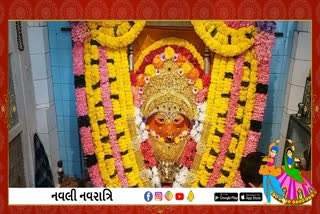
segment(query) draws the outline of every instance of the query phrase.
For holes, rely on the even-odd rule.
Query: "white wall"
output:
[[[302,102],[304,90],[306,79],[308,77],[311,67],[311,51],[312,53],[311,44],[311,33],[312,21],[299,21],[297,26],[297,30],[294,32],[293,45],[290,63],[287,85],[286,90],[286,94],[283,114],[281,126],[281,140],[284,141],[286,137],[288,125],[290,114],[294,114],[298,112],[298,104]],[[279,148],[279,154],[282,154],[284,149],[284,144],[281,145],[283,146]],[[279,160],[277,164],[281,164],[283,159]]]
[[[47,22],[42,22],[34,21],[28,23],[27,31],[28,35],[29,50],[31,63],[32,79],[34,88],[35,100],[36,128],[43,145],[47,154],[55,183],[56,184],[58,183],[57,162],[60,159],[56,120],[56,112],[54,103],[53,88],[51,70],[50,55],[49,51],[48,30]]]

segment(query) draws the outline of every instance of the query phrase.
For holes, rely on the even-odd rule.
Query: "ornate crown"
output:
[[[161,112],[165,114],[169,117],[175,113],[180,113],[184,115],[189,119],[194,119],[196,115],[196,107],[197,95],[203,88],[203,83],[201,78],[203,77],[203,59],[193,46],[188,42],[184,40],[175,38],[166,38],[156,42],[143,52],[141,57],[134,67],[138,68],[135,72],[135,82],[136,90],[140,92],[141,104],[140,106],[143,116],[148,117],[157,112]]]
[[[193,85],[188,84],[188,80],[177,64],[171,60],[166,62],[165,62],[163,67],[156,71],[157,75],[151,78],[149,83],[145,85],[144,92],[141,99],[144,101],[141,107],[142,113],[146,116],[151,115],[156,112],[163,112],[169,117],[174,113],[180,113],[186,116],[190,119],[194,118],[196,111],[196,96],[193,92]]]

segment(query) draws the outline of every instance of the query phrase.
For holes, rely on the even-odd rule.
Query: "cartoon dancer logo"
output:
[[[264,192],[267,198],[267,204],[270,204],[271,200],[271,194],[277,196],[282,203],[285,203],[285,199],[283,195],[283,190],[281,189],[280,182],[275,178],[281,174],[281,168],[275,168],[276,158],[279,149],[278,148],[275,142],[274,142],[270,144],[269,148],[269,152],[268,156],[263,158],[263,161],[268,163],[266,165],[262,165],[260,168],[259,173],[264,176],[263,177],[263,184]],[[278,143],[281,141],[277,140],[276,142]]]
[[[295,152],[294,143],[292,140],[288,139],[287,142],[290,145],[285,149],[284,166],[284,172],[276,178],[279,180],[282,189],[286,189],[285,196],[286,203],[292,205],[297,205],[305,203],[311,200],[317,193],[311,183],[305,178],[301,174],[300,170],[298,169],[299,165],[295,163],[300,162],[299,158],[294,156],[294,150]],[[278,195],[272,195],[275,199],[279,201],[281,199],[276,196]]]

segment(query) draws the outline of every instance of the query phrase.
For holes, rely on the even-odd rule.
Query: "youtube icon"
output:
[[[175,199],[178,200],[184,200],[184,194],[182,193],[176,193],[175,195]]]

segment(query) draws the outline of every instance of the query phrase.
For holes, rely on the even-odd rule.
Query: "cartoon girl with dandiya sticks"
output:
[[[280,182],[277,179],[277,175],[278,177],[281,173],[281,168],[275,168],[276,158],[279,149],[278,149],[275,142],[274,142],[270,144],[269,149],[269,153],[268,157],[263,157],[263,161],[268,163],[266,164],[261,166],[259,172],[263,177],[263,184],[264,192],[267,198],[267,203],[268,205],[271,201],[271,195],[276,195],[282,203],[285,203],[285,199],[283,195],[283,191],[280,186]],[[278,143],[281,141],[277,140],[276,142]]]
[[[299,159],[296,157],[294,157],[294,150],[295,152],[294,143],[292,140],[288,139],[287,141],[290,146],[285,149],[284,172],[276,178],[279,180],[282,190],[286,190],[284,195],[287,204],[294,205],[299,205],[307,202],[311,200],[317,193],[311,183],[305,178],[301,174],[300,170],[295,167],[296,163]],[[282,200],[276,195],[271,194],[277,201]]]

